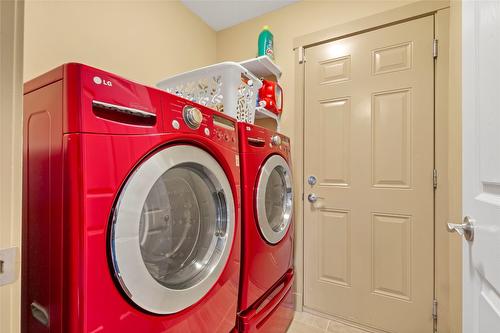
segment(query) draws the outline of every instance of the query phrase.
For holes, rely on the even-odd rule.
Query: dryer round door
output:
[[[291,171],[285,159],[279,155],[272,155],[265,163],[261,169],[256,192],[256,210],[258,221],[258,225],[263,236],[269,243],[275,244],[282,240],[291,225],[293,205],[293,195]]]
[[[235,233],[235,209],[231,187],[224,171],[217,161],[209,154],[203,150],[190,145],[179,145],[166,148],[153,154],[143,162],[131,175],[121,191],[114,210],[110,236],[111,256],[115,275],[126,295],[143,310],[158,314],[168,314],[180,311],[194,304],[206,295],[219,278],[228,260]]]

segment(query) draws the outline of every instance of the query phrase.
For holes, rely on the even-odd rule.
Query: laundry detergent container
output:
[[[156,86],[161,89],[173,94],[216,110],[226,114],[242,122],[254,123],[258,92],[262,85],[261,81],[241,65],[235,62],[223,62],[176,75],[160,81]]]

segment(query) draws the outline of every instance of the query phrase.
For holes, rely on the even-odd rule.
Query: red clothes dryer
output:
[[[294,303],[292,293],[293,275],[293,191],[290,161],[290,141],[287,137],[258,126],[239,122],[240,158],[242,177],[242,266],[239,301],[238,330],[244,332],[285,333],[293,317]]]
[[[240,176],[236,122],[230,118],[157,89],[134,83],[112,74],[80,64],[66,64],[25,84],[24,109],[23,240],[22,289],[22,333],[114,333],[149,333],[228,332],[235,328],[240,265]]]

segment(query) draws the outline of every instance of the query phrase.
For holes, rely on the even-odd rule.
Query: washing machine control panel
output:
[[[236,121],[231,118],[211,109],[187,101],[176,96],[172,96],[166,100],[164,112],[165,126],[166,131],[176,131],[188,133],[197,133],[205,137],[210,138],[219,143],[232,148],[237,149],[237,136]]]
[[[236,125],[234,121],[216,114],[212,114],[214,129],[214,137],[217,141],[226,142],[232,142],[232,143],[236,142]]]
[[[182,113],[184,121],[189,128],[194,129],[198,129],[201,125],[203,120],[203,116],[202,113],[199,108],[193,106],[187,105],[182,108],[183,109]]]

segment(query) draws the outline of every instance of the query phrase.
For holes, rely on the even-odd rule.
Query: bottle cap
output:
[[[263,26],[263,30],[269,30],[269,26],[268,25],[264,25],[266,26]]]

